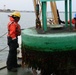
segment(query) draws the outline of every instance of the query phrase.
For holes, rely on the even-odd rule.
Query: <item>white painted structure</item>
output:
[[[21,36],[18,36],[18,38],[19,48],[16,49],[20,52],[17,54],[18,59],[19,58],[22,58],[21,47]]]

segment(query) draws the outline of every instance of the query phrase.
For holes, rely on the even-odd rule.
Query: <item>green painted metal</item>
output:
[[[46,2],[42,2],[42,17],[43,27],[44,31],[47,31],[47,21],[46,18],[47,20],[46,13]]]
[[[46,2],[49,1],[58,1],[56,0],[41,0],[42,4],[42,15],[43,27],[44,31],[47,31],[47,24],[46,21],[47,23],[46,12]],[[68,0],[64,0],[65,2],[65,22],[67,28],[68,26]],[[71,21],[72,16],[71,18],[72,12],[71,8],[72,9],[71,7],[71,2],[72,4],[71,0],[69,0],[69,13],[70,19]],[[72,25],[70,21],[70,27],[72,28]],[[57,0],[60,1],[64,1],[62,0]]]
[[[71,33],[65,32],[66,33],[61,33],[49,34],[51,33],[47,34],[38,34],[36,30],[34,29],[36,28],[27,28],[29,29],[24,29],[26,30],[22,31],[22,45],[23,45],[29,50],[45,51],[53,52],[58,51],[65,51],[72,50],[76,50],[76,44],[75,46],[76,40],[76,33],[72,32]],[[52,0],[41,0],[42,2],[42,15],[43,27],[44,31],[47,31],[47,24],[46,9],[46,1],[54,1]],[[68,12],[67,14],[68,10],[68,2],[69,1],[65,0],[65,20],[66,24],[65,22],[66,26],[67,28],[68,26]],[[69,11],[70,15],[69,14],[70,17],[70,21],[71,19],[71,14],[72,10],[71,5],[71,0],[69,2],[69,7],[70,5],[69,9],[70,13]],[[71,23],[70,24],[71,26]]]
[[[30,29],[26,29],[22,31],[22,40],[23,44],[27,50],[41,51],[45,52],[49,52],[62,51],[76,50],[76,33],[75,32],[71,32],[59,33],[49,34],[51,33],[45,34],[38,34],[36,30],[34,29],[36,28],[28,28]]]
[[[47,31],[47,25],[46,20],[47,22],[46,11],[46,2],[49,1],[58,1],[56,0],[40,0],[42,3],[42,15],[43,27],[44,31]],[[65,2],[65,22],[67,28],[68,26],[68,0],[64,0]],[[71,0],[69,0],[69,12],[70,20],[71,21],[72,16],[71,18],[72,13],[72,9],[71,5],[72,7],[71,2],[72,4]],[[70,22],[70,26],[72,29],[72,23]],[[60,1],[64,1],[62,0],[57,0]]]
[[[75,70],[74,67],[74,65],[76,69],[76,64],[73,63],[76,63],[75,59],[73,58],[76,57],[76,32],[71,30],[72,31],[67,32],[69,31],[64,32],[66,31],[59,32],[59,29],[58,32],[53,33],[53,32],[51,28],[50,31],[52,31],[52,33],[48,32],[48,33],[46,32],[42,34],[38,33],[38,30],[40,31],[40,30],[35,28],[36,27],[31,27],[33,28],[28,28],[22,31],[22,35],[21,33],[22,39],[22,50],[24,50],[23,56],[25,52],[25,61],[24,59],[25,63],[28,63],[28,66],[36,68],[39,68],[41,71],[42,75],[46,74],[50,75],[51,73],[55,73],[56,75],[60,74],[62,75],[62,74],[66,75],[64,74],[68,75],[66,74],[70,75],[71,74],[73,75],[72,72],[70,73],[70,70],[74,70]],[[46,18],[47,20],[46,13],[46,1],[56,1],[54,0],[41,0],[42,4],[42,15],[43,27],[44,31],[42,30],[41,29],[42,32],[47,31],[48,28],[47,27],[46,20],[47,22]],[[69,1],[65,0],[65,15],[66,27],[69,27],[68,24],[68,12],[67,14],[68,10],[67,12],[68,6],[68,2]],[[71,0],[69,2],[69,11],[70,21],[71,19]],[[65,26],[64,28],[61,29],[66,30]],[[68,28],[66,29],[70,30]],[[57,0],[60,1],[62,0]],[[70,25],[71,27],[71,22]],[[67,62],[65,61],[68,60]],[[52,62],[57,62],[55,63]],[[51,69],[50,67],[51,65]],[[49,60],[46,60],[47,59]],[[45,71],[47,72],[44,72]],[[57,74],[56,73],[57,71]]]

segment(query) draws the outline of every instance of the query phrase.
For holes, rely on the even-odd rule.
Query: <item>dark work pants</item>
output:
[[[6,64],[7,64],[7,69],[10,70],[13,68],[16,68],[17,66],[17,53],[18,41],[17,39],[13,40],[9,38],[8,39],[9,52]]]

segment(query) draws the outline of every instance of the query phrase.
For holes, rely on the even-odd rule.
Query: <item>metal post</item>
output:
[[[68,26],[68,12],[67,8],[68,8],[67,0],[65,0],[65,24],[67,28]]]
[[[47,23],[46,10],[46,1],[45,1],[43,2],[42,3],[42,19],[43,27],[44,31],[47,31]]]
[[[72,28],[72,2],[73,1],[69,0],[69,15],[70,25],[71,30]]]

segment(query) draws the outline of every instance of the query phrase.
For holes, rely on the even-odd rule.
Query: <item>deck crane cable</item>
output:
[[[0,52],[6,49],[8,46],[4,47],[4,48],[0,50]]]

